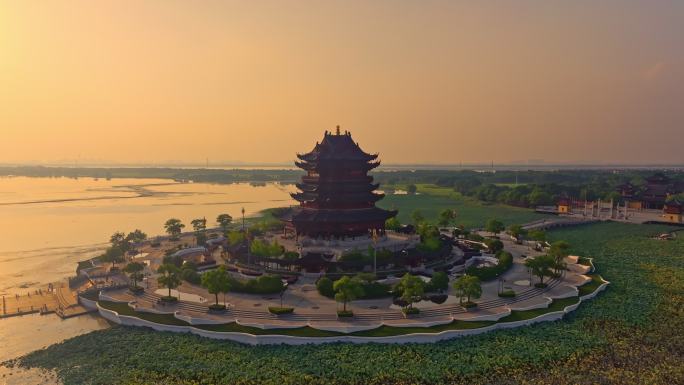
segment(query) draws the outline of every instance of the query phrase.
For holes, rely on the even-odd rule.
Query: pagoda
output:
[[[374,234],[384,235],[386,220],[395,216],[398,212],[385,210],[375,206],[376,202],[383,198],[384,194],[375,192],[379,186],[367,172],[379,166],[378,154],[368,154],[361,149],[348,131],[340,133],[339,125],[335,133],[325,132],[323,140],[315,145],[312,151],[305,154],[296,154],[299,159],[295,165],[307,172],[296,186],[300,191],[290,195],[301,204],[283,218],[286,222],[285,232],[293,232],[297,237],[302,236],[327,239],[344,239],[350,237],[366,236]]]

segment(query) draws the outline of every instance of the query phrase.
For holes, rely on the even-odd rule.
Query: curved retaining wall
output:
[[[578,303],[568,306],[562,311],[552,312],[527,320],[495,324],[482,328],[463,330],[451,330],[435,333],[416,333],[404,335],[381,337],[373,337],[351,336],[347,335],[330,337],[301,337],[282,335],[256,335],[234,332],[218,332],[199,329],[192,326],[181,326],[160,324],[141,319],[136,317],[120,315],[116,312],[102,307],[98,303],[97,308],[101,316],[112,322],[122,325],[148,327],[158,331],[189,333],[209,338],[227,340],[253,345],[283,344],[294,345],[331,343],[337,342],[360,343],[390,343],[394,344],[413,343],[430,343],[469,335],[473,335],[500,329],[505,329],[534,324],[539,322],[560,320],[566,314],[575,310],[583,301],[591,299],[606,288],[609,282],[605,281],[597,290],[580,298]]]

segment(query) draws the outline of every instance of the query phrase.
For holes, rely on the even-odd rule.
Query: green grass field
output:
[[[64,384],[121,384],[132,385],[173,384],[420,384],[531,385],[554,384],[612,384],[667,385],[684,382],[684,312],[684,234],[673,241],[652,240],[649,236],[672,228],[658,226],[604,223],[550,232],[550,238],[569,240],[574,254],[593,258],[599,274],[612,283],[604,293],[585,303],[563,320],[456,339],[433,344],[387,345],[334,344],[319,346],[247,346],[225,341],[210,340],[187,334],[160,333],[140,328],[116,327],[83,335],[28,355],[23,360],[24,366],[56,369]]]
[[[458,213],[454,224],[461,224],[467,227],[483,227],[488,219],[496,218],[507,225],[525,223],[548,216],[543,214],[535,213],[534,210],[503,205],[487,204],[465,197],[450,189],[429,185],[417,185],[419,195],[401,195],[389,194],[382,200],[378,202],[378,206],[388,209],[399,209],[398,219],[403,223],[411,223],[411,214],[417,209],[430,221],[435,221],[439,213],[445,209],[453,209]]]

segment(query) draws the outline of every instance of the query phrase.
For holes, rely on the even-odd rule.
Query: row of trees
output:
[[[147,239],[147,234],[138,229],[126,234],[123,232],[115,232],[110,238],[110,245],[103,254],[99,256],[100,260],[107,263],[112,263],[112,268],[117,263],[123,262],[126,258],[126,254],[134,248],[134,247]]]
[[[536,284],[537,287],[546,287],[546,283],[544,282],[544,278],[555,275],[559,275],[568,267],[564,261],[564,259],[568,256],[570,246],[566,241],[559,241],[552,243],[547,254],[526,260],[525,265],[530,269],[531,273],[539,278],[539,283]]]
[[[401,300],[404,312],[408,314],[418,312],[412,305],[422,300],[427,292],[433,291],[442,292],[449,287],[449,278],[445,272],[436,272],[430,281],[426,282],[418,276],[406,273],[394,287],[392,291],[397,298]],[[342,316],[349,316],[353,314],[347,310],[347,304],[355,300],[362,298],[366,295],[365,288],[375,280],[373,275],[360,274],[355,276],[344,276],[334,282],[324,276],[317,284],[320,293],[328,296],[334,293],[334,299],[342,304],[344,308],[338,313]],[[481,294],[480,280],[476,277],[466,275],[455,281],[453,286],[463,305],[470,304],[471,298],[479,298]],[[464,297],[468,302],[463,302]]]
[[[206,233],[207,227],[207,219],[203,217],[204,218],[198,218],[191,220],[191,225],[193,229],[197,244],[201,245],[205,243],[207,239]],[[180,235],[185,227],[181,220],[176,218],[171,218],[165,222],[164,227],[166,232],[170,237],[171,240],[178,240]],[[216,223],[221,229],[224,235],[227,235],[233,218],[228,214],[219,214],[216,219]]]

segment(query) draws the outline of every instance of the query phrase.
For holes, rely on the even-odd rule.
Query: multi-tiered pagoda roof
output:
[[[383,210],[375,206],[376,202],[383,198],[384,194],[376,192],[378,186],[367,172],[379,166],[378,155],[365,153],[352,138],[349,132],[340,133],[338,126],[336,133],[325,132],[323,140],[315,145],[313,150],[305,154],[296,154],[299,160],[294,164],[306,172],[297,186],[300,191],[291,196],[301,204],[284,219],[297,235],[305,235],[315,237],[333,237],[340,238],[367,235],[373,230],[383,233],[385,221],[396,215],[396,211]]]

